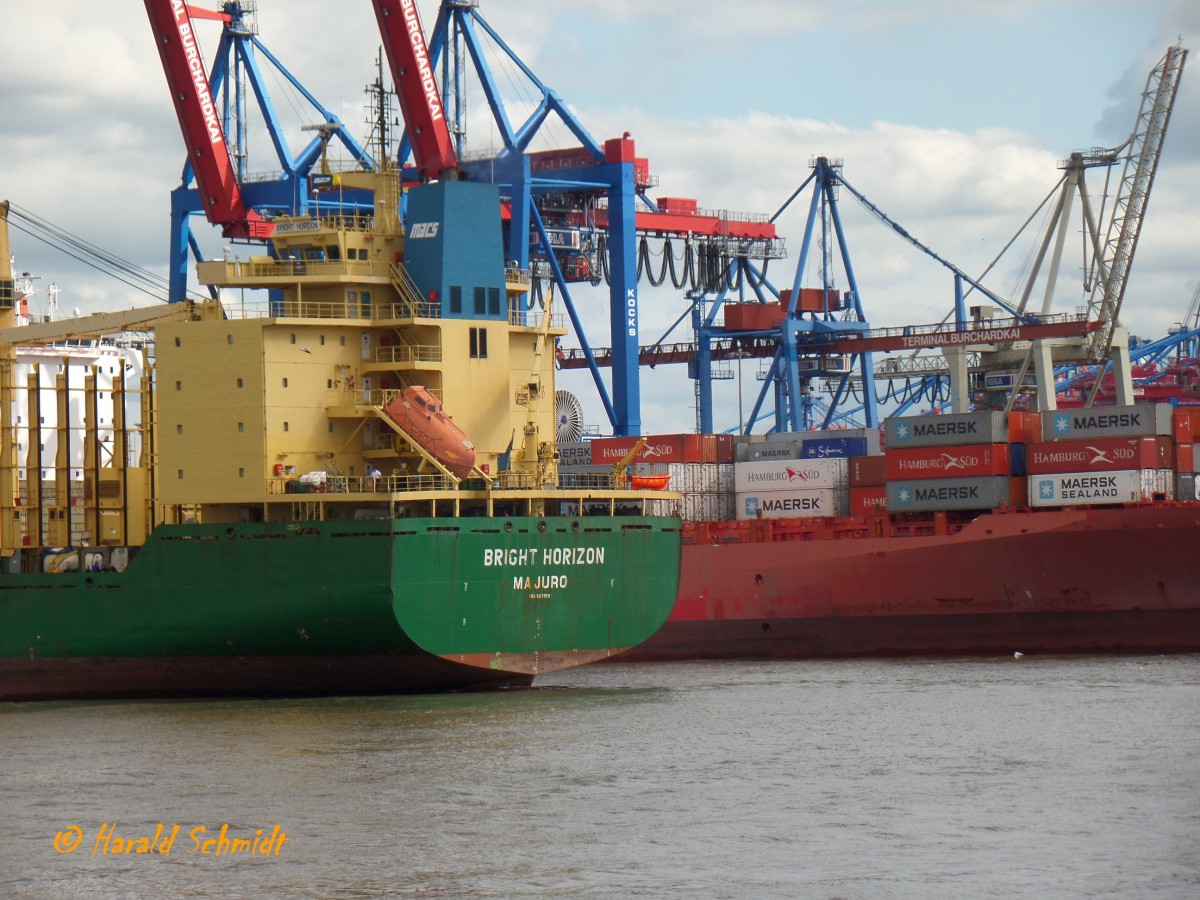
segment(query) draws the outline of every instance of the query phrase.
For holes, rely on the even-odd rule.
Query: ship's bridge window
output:
[[[332,261],[336,261],[341,259],[340,248],[335,245],[328,245],[325,249],[325,254],[328,259]]]
[[[325,252],[323,248],[315,247],[306,247],[304,250],[304,258],[309,261],[324,261],[325,257]]]
[[[450,285],[450,297],[449,310],[452,315],[462,314],[462,287],[457,285]]]

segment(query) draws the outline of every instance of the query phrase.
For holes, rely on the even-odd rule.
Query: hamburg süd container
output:
[[[1092,471],[1110,471],[1167,468],[1172,466],[1170,438],[1154,437],[1128,437],[1040,442],[1026,445],[1026,470],[1030,475]]]
[[[1005,476],[1010,474],[1009,444],[973,444],[967,445],[920,448],[889,448],[885,455],[887,480],[991,476]]]
[[[833,458],[784,461],[769,461],[741,463],[734,466],[734,485],[736,491],[776,491],[800,487],[811,488],[847,487],[848,460]]]

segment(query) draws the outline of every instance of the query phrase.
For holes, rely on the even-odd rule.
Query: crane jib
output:
[[[223,142],[223,137],[201,58],[189,24],[185,23],[180,25],[179,32],[184,47],[188,65],[196,90],[196,94],[211,143],[216,144]]]
[[[421,86],[424,92],[429,113],[434,120],[442,119],[440,98],[429,61],[428,51],[416,10],[414,0],[402,0],[402,6],[405,23],[419,72]]]

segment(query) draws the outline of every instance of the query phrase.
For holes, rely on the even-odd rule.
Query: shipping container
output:
[[[790,490],[770,491],[739,491],[736,495],[736,513],[739,520],[766,518],[777,519],[813,517],[843,516],[847,514],[845,491],[832,488],[795,488]]]
[[[735,518],[735,497],[734,493],[714,492],[684,494],[682,503],[681,516],[686,521],[729,521]]]
[[[772,441],[741,442],[735,444],[735,462],[749,462],[776,459],[799,459],[801,449],[800,442],[795,440],[776,440]]]
[[[1028,477],[1021,475],[1022,476],[1013,475],[1009,480],[1009,505],[1014,508],[1026,508],[1028,504],[1027,500],[1028,496]]]
[[[1008,433],[1004,413],[998,410],[979,413],[902,417],[889,417],[884,424],[884,437],[887,448],[946,446],[968,444],[994,444],[1007,442]]]
[[[1200,408],[1192,407],[1176,407],[1173,412],[1173,430],[1176,441],[1182,443],[1194,443],[1200,435]]]
[[[1181,501],[1192,502],[1200,500],[1200,476],[1190,473],[1179,473],[1177,477],[1176,498]]]
[[[886,467],[886,458],[882,456],[867,456],[863,457],[853,457],[848,460],[849,473],[848,478],[851,487],[873,487],[885,485],[887,480]]]
[[[1007,415],[1007,423],[1008,441],[1012,444],[1021,444],[1037,442],[1042,440],[1041,417],[1039,413],[1026,411],[1009,411]]]
[[[817,460],[775,461],[751,462],[734,464],[734,485],[737,492],[752,491],[776,491],[796,487],[819,488],[845,487],[848,483],[848,461],[844,459],[825,459]]]
[[[592,466],[592,453],[591,442],[582,441],[580,442],[558,442],[559,466]]]
[[[866,456],[880,453],[878,432],[874,432],[874,442],[865,437],[851,437],[841,436],[804,439],[801,443],[800,457],[805,458],[834,458]]]
[[[1010,471],[1009,445],[1005,444],[974,444],[948,447],[889,449],[885,455],[887,481],[896,480],[957,477],[998,476],[1008,475]]]
[[[850,487],[849,492],[849,515],[868,515],[886,512],[887,506],[887,487],[881,486],[857,487]]]
[[[1195,443],[1180,443],[1176,445],[1176,456],[1174,468],[1181,474],[1189,474],[1198,472],[1197,462],[1200,462],[1200,455],[1195,452]]]
[[[785,318],[786,310],[779,303],[725,303],[722,308],[725,328],[731,331],[764,331],[778,328]]]
[[[1010,443],[1009,448],[1010,466],[1009,473],[1014,476],[1025,476],[1027,473],[1027,451],[1028,445],[1023,443]]]
[[[1173,434],[1171,405],[1165,403],[1046,411],[1042,413],[1043,440],[1169,435]]]
[[[1074,505],[1095,505],[1138,502],[1155,499],[1168,500],[1174,496],[1175,476],[1170,470],[1143,469],[1100,472],[1088,471],[1065,473],[1040,474],[1028,478],[1029,504],[1035,507]]]
[[[1028,445],[1026,452],[1026,469],[1029,475],[1043,474],[1166,468],[1171,466],[1169,449],[1165,460],[1163,442],[1157,437],[1128,437],[1124,438],[1101,438],[1040,442]]]
[[[991,509],[1008,504],[1010,493],[1009,477],[1000,476],[983,476],[977,477],[897,481],[889,481],[887,485],[887,510],[892,513],[958,510]]]
[[[646,443],[631,462],[660,462],[667,463],[732,462],[732,436],[722,435],[670,434],[645,436]],[[620,437],[598,438],[591,442],[593,464],[616,464],[634,447],[640,437]]]

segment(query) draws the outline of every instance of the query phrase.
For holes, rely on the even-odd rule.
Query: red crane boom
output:
[[[373,0],[380,31],[413,151],[414,161],[422,181],[432,178],[455,178],[458,171],[458,162],[429,55],[428,49],[414,0]]]
[[[273,228],[254,211],[245,206],[196,38],[188,5],[182,0],[145,0],[145,4],[197,184],[208,220],[222,226],[226,237],[263,239],[270,235]]]

